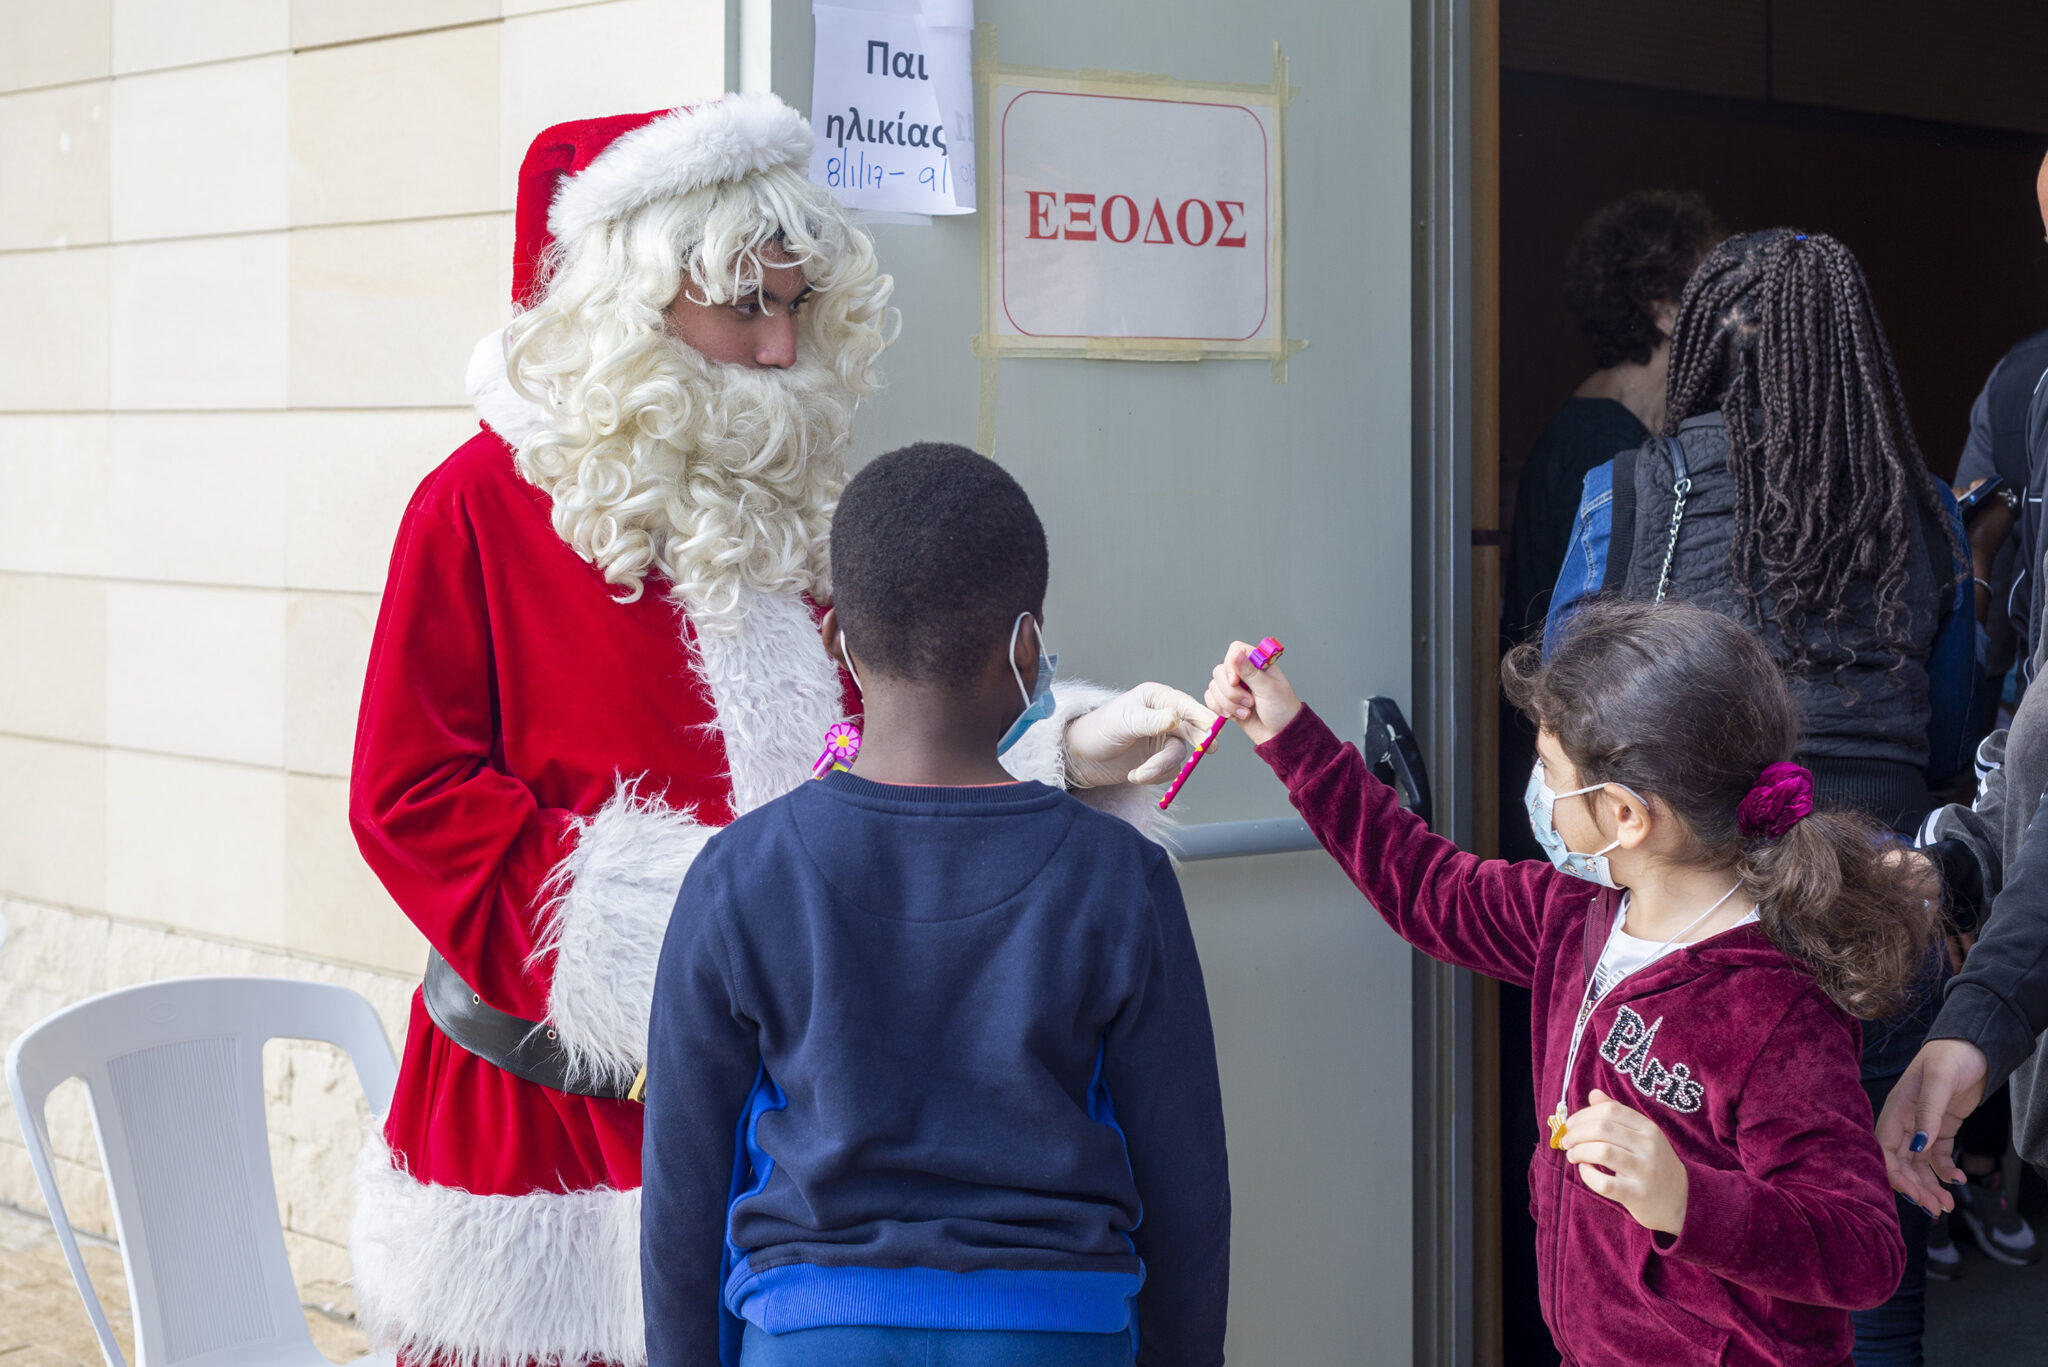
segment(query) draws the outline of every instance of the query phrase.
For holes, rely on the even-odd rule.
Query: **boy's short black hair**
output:
[[[966,683],[983,668],[992,647],[1003,647],[1020,612],[1041,615],[1050,566],[1044,530],[1023,488],[996,462],[958,445],[926,441],[879,456],[847,483],[833,520],[831,550],[834,602],[842,631],[863,669],[896,678]]]

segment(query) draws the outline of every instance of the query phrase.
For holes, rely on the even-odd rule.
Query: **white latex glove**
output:
[[[1131,689],[1069,723],[1065,735],[1067,784],[1076,788],[1163,782],[1172,777],[1193,745],[1203,740],[1217,716],[1187,693],[1150,681]]]

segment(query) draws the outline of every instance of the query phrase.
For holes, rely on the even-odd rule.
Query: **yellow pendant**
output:
[[[1562,1141],[1567,1125],[1566,1111],[1561,1103],[1557,1110],[1550,1119],[1550,1148],[1559,1149],[1563,1147]]]

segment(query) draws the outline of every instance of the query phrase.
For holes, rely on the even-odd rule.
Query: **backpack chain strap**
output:
[[[1661,604],[1666,594],[1687,497],[1692,486],[1681,446],[1675,438],[1665,438],[1663,444],[1673,464],[1675,477],[1673,485],[1674,503],[1670,522],[1666,548],[1653,601]]]

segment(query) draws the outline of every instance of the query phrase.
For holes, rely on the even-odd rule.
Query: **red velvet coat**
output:
[[[857,710],[857,695],[817,638],[814,605],[800,596],[751,593],[737,633],[698,635],[657,578],[630,604],[552,530],[548,495],[518,476],[511,446],[539,416],[503,386],[500,360],[472,368],[486,427],[420,484],[399,529],[364,688],[351,781],[351,821],[364,856],[404,912],[487,1003],[546,1025],[591,1074],[630,1078],[643,1061],[655,963],[688,862],[719,825],[805,780],[830,723]],[[486,1364],[644,1362],[638,1267],[641,1107],[553,1091],[508,1075],[442,1036],[415,998],[394,1106],[360,1164],[351,1244],[360,1312],[373,1337],[414,1359]],[[1064,724],[1108,695],[1084,684],[1057,689],[1058,710],[1005,757],[1018,775],[1061,781]],[[1088,796],[1128,814],[1146,806],[1136,789],[1105,789]]]
[[[1688,946],[1624,979],[1596,1003],[1569,1078],[1569,1110],[1582,1109],[1594,1087],[1651,1118],[1688,1171],[1688,1209],[1677,1237],[1644,1229],[1616,1202],[1591,1192],[1559,1151],[1541,1144],[1529,1160],[1543,1311],[1566,1363],[1581,1367],[1700,1363],[1834,1367],[1848,1362],[1853,1337],[1847,1311],[1879,1305],[1898,1287],[1905,1255],[1868,1100],[1859,1083],[1859,1028],[1753,922]],[[1561,1096],[1585,984],[1619,908],[1618,896],[1536,862],[1482,861],[1429,832],[1309,709],[1259,749],[1312,829],[1391,927],[1427,954],[1532,989],[1537,1115],[1548,1119]]]

